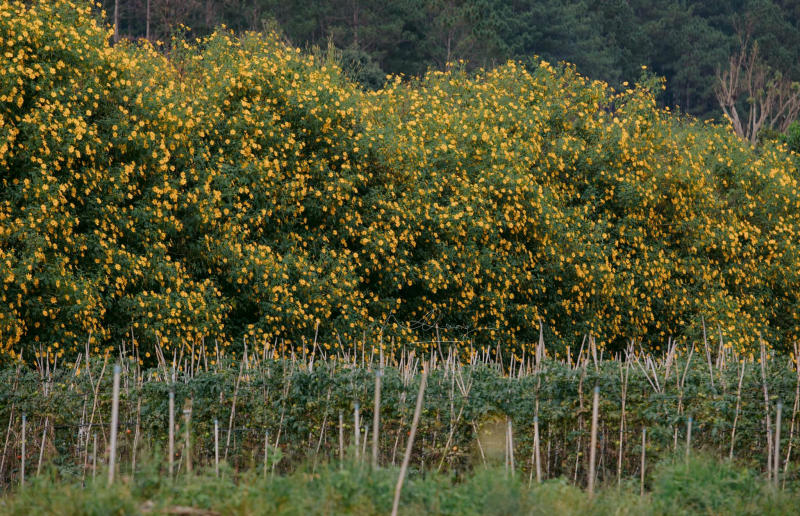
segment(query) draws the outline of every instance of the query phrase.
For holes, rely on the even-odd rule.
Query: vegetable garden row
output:
[[[461,475],[481,464],[498,465],[527,479],[562,477],[580,486],[587,486],[591,453],[592,393],[598,387],[595,481],[603,483],[642,478],[647,485],[648,465],[672,454],[701,450],[748,465],[782,486],[798,483],[800,369],[795,356],[772,355],[764,348],[760,356],[740,356],[725,347],[702,346],[686,349],[671,344],[662,356],[646,353],[633,346],[612,358],[598,352],[590,339],[585,347],[561,360],[549,356],[541,343],[535,355],[509,360],[485,350],[467,354],[438,345],[429,355],[357,346],[352,353],[280,355],[274,349],[258,348],[237,358],[187,349],[169,359],[159,352],[158,366],[147,370],[136,364],[137,348],[68,364],[41,357],[34,369],[20,364],[0,371],[0,421],[5,422],[0,479],[5,487],[21,483],[22,443],[28,477],[52,466],[64,478],[86,478],[109,461],[114,363],[121,363],[116,465],[118,475],[135,475],[145,457],[159,460],[163,474],[169,475],[170,393],[174,393],[174,475],[185,475],[187,467],[214,467],[218,459],[237,474],[255,468],[267,474],[286,474],[302,463],[320,464],[352,459],[381,466],[398,464],[403,460],[423,368],[428,379],[410,465],[412,469],[451,471]],[[539,451],[539,475],[536,469],[536,443]],[[22,417],[27,425],[22,439]],[[776,409],[782,404],[782,421]]]

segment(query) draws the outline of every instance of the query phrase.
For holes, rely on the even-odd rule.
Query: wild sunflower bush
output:
[[[659,82],[645,78],[622,92],[579,75],[570,65],[525,67],[513,62],[475,75],[456,67],[415,79],[391,78],[381,91],[362,92],[329,60],[301,53],[272,34],[232,35],[223,31],[191,43],[176,38],[169,45],[129,42],[111,46],[109,30],[99,25],[88,2],[63,0],[24,2],[1,0],[0,5],[0,251],[0,345],[6,358],[49,348],[55,354],[73,353],[89,343],[97,351],[124,338],[163,345],[284,341],[287,345],[336,347],[379,334],[413,346],[437,339],[503,347],[519,354],[544,326],[549,337],[571,344],[588,332],[612,347],[634,337],[655,348],[669,337],[695,339],[704,325],[731,346],[747,349],[762,335],[773,346],[786,348],[800,335],[798,235],[800,208],[797,169],[783,146],[767,143],[756,150],[739,141],[727,126],[691,121],[658,108],[653,96]]]

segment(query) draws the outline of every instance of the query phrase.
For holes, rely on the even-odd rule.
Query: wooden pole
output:
[[[174,390],[171,389],[169,393],[169,424],[168,433],[169,437],[168,448],[169,455],[168,466],[170,479],[172,479],[174,474],[175,443],[175,437],[174,433],[175,429],[175,395]]]
[[[343,414],[341,410],[339,412],[339,453],[340,463],[343,463],[344,459],[344,431]]]
[[[645,471],[646,461],[646,427],[642,427],[642,443],[641,456],[640,479],[640,495],[643,496],[644,494]]]
[[[95,432],[93,435],[93,446],[92,455],[93,473],[92,475],[93,481],[96,477],[97,469],[97,435]]]
[[[772,480],[773,467],[772,466],[773,450],[771,422],[769,411],[769,401],[767,384],[766,367],[767,354],[764,341],[759,334],[760,348],[760,362],[762,378],[762,384],[764,399],[764,404],[767,444],[767,470],[768,480]]]
[[[406,450],[395,490],[392,513],[392,516],[397,516],[399,507],[400,497],[404,479],[408,468],[413,447],[413,444],[422,408],[427,376],[427,372],[425,369],[422,373],[421,380],[410,432]]]
[[[776,488],[779,484],[780,458],[781,419],[783,404],[779,401],[776,408],[776,412],[774,452],[773,466],[774,468],[774,481]]]
[[[359,402],[355,402],[354,407],[354,423],[355,445],[355,456],[357,462],[360,457],[360,406]]]
[[[686,459],[688,460],[690,455],[691,445],[691,440],[693,420],[692,416],[689,416],[687,422],[687,430],[686,453]]]
[[[219,423],[218,419],[214,419],[214,437],[215,459],[215,473],[218,478],[219,476]]]
[[[507,420],[508,447],[509,455],[509,463],[511,474],[512,479],[515,474],[514,452],[513,435],[513,428],[510,416]]]
[[[588,486],[588,492],[591,497],[594,491],[596,458],[597,436],[599,409],[599,386],[595,386],[594,390],[592,416],[590,455]]]
[[[21,462],[20,469],[21,473],[20,482],[21,489],[24,489],[25,485],[25,474],[26,452],[26,428],[27,418],[26,414],[22,414],[21,444]]]
[[[381,349],[380,367],[375,374],[375,384],[374,407],[372,446],[372,467],[377,470],[378,467],[379,432],[380,416],[381,394],[381,377],[383,373],[383,354]]]
[[[120,378],[121,369],[120,365],[115,365],[113,371],[112,409],[109,450],[108,467],[108,485],[113,485],[115,470],[118,421],[119,413],[119,400]]]
[[[185,445],[186,467],[186,471],[188,475],[192,475],[191,439],[190,438],[191,432],[190,427],[192,410],[190,406],[187,406],[183,411],[185,422]]]
[[[536,477],[537,483],[541,483],[542,477],[540,447],[539,420],[538,416],[534,416],[534,439],[535,461]]]
[[[41,470],[43,462],[43,458],[46,441],[49,421],[49,417],[46,417],[45,420],[44,427],[40,444],[40,450],[37,467],[36,475],[38,476],[41,474]]]

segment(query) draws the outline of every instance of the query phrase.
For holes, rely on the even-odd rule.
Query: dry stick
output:
[[[227,459],[229,450],[230,442],[233,431],[233,426],[236,408],[237,399],[239,386],[242,374],[242,369],[244,366],[244,361],[242,361],[240,365],[239,373],[237,376],[232,403],[232,408],[229,420],[228,434],[226,440],[226,444],[224,457],[226,461]]]
[[[40,450],[38,462],[37,467],[37,476],[39,476],[41,472],[41,467],[42,467],[44,451],[48,429],[49,419],[49,415],[45,419],[44,427],[40,444]]]
[[[780,453],[780,440],[781,428],[782,402],[778,401],[776,409],[776,412],[774,452],[774,457],[773,461],[774,469],[774,481],[777,489],[779,483]]]
[[[27,416],[23,412],[22,417],[21,442],[21,464],[20,468],[21,472],[21,476],[20,485],[23,490],[25,486],[25,473],[26,451],[26,428]]]
[[[215,459],[215,471],[216,477],[219,477],[219,421],[215,417],[214,422],[214,437]]]
[[[642,427],[642,440],[640,476],[640,495],[643,496],[644,492],[645,471],[646,449],[646,427]]]
[[[100,385],[102,381],[107,364],[108,360],[108,354],[104,354],[104,360],[103,364],[98,381],[94,385],[94,390],[92,410],[90,417],[89,422],[87,429],[87,438],[91,431],[93,423],[95,412],[97,407],[99,392]],[[87,452],[85,459],[85,467],[88,463],[88,446],[86,446]]]
[[[594,491],[595,475],[596,450],[597,438],[598,417],[599,413],[599,386],[595,386],[594,390],[592,416],[590,457],[590,461],[588,485],[588,490],[589,496],[592,496]]]
[[[761,356],[760,361],[762,377],[762,383],[765,406],[765,418],[767,434],[767,474],[768,480],[771,480],[772,472],[772,465],[773,449],[771,423],[769,413],[769,402],[767,386],[766,369],[766,356],[765,343],[759,334]]]
[[[484,466],[486,466],[486,460],[484,451],[481,442],[480,443],[479,432],[477,426],[474,421],[472,421],[472,425],[476,435],[476,439],[481,456],[482,460]]]
[[[703,328],[703,335],[704,347],[708,365],[709,370],[709,374],[712,391],[715,391],[713,370],[710,351],[707,338],[707,332],[705,323],[703,318],[701,315],[701,319]]]
[[[729,455],[729,459],[733,459],[733,456],[736,430],[741,406],[741,393],[743,378],[745,373],[746,363],[745,361],[742,361],[737,391],[737,401],[735,411],[735,415],[731,435],[731,443]]]
[[[414,414],[408,442],[395,490],[392,513],[392,516],[397,516],[399,507],[400,497],[404,479],[409,465],[414,440],[422,408],[427,376],[427,371],[423,370]]]
[[[171,480],[173,478],[174,470],[175,444],[175,437],[174,433],[175,429],[175,396],[174,389],[169,390],[169,417],[168,440],[169,462],[168,460],[169,476]]]
[[[111,486],[114,480],[116,457],[117,431],[118,424],[119,404],[120,374],[122,368],[118,365],[115,365],[113,371],[112,409],[111,422],[108,466],[108,485]]]

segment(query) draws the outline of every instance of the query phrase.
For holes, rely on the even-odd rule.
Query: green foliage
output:
[[[221,24],[240,33],[247,30],[263,30],[266,20],[274,21],[291,41],[300,46],[324,46],[330,38],[340,49],[359,54],[358,61],[365,63],[377,73],[354,76],[367,87],[374,87],[376,78],[388,73],[421,76],[428,68],[444,69],[449,61],[466,60],[471,68],[494,67],[512,58],[527,62],[536,55],[553,62],[567,61],[576,64],[580,73],[609,82],[616,87],[637,77],[639,66],[646,65],[668,80],[663,102],[699,117],[722,117],[713,92],[717,69],[725,64],[738,43],[738,32],[747,32],[759,45],[770,66],[795,80],[800,80],[800,11],[794,2],[771,0],[541,0],[524,2],[505,0],[398,0],[386,3],[373,0],[151,0],[151,38],[166,40],[179,23],[191,27],[194,36],[205,37]],[[120,26],[122,34],[135,39],[145,35],[146,2],[123,3]],[[114,1],[104,0],[107,18],[110,23]]]
[[[800,500],[797,492],[776,492],[749,472],[708,458],[693,459],[689,464],[666,464],[656,466],[654,476],[660,480],[651,494],[640,498],[631,486],[602,488],[593,497],[559,479],[531,486],[523,479],[510,477],[501,470],[481,469],[457,479],[441,473],[412,474],[403,488],[400,514],[473,515],[558,514],[573,515],[633,514],[642,515],[688,514],[790,514]],[[115,514],[170,513],[189,510],[211,510],[226,514],[386,514],[391,511],[392,497],[398,471],[394,468],[371,471],[365,467],[350,463],[342,467],[323,465],[314,472],[304,469],[288,476],[271,477],[265,480],[248,472],[235,479],[228,471],[220,478],[213,477],[213,471],[203,471],[191,477],[180,476],[174,484],[162,483],[154,490],[142,487],[152,483],[153,478],[147,473],[123,479],[110,489],[103,481],[89,482],[85,488],[47,475],[37,478],[24,490],[13,492],[0,500],[0,512],[11,515],[44,514]],[[686,496],[688,490],[701,497]]]
[[[658,513],[671,514],[734,514],[749,515],[772,514],[779,515],[793,512],[792,504],[796,503],[791,495],[783,492],[777,492],[752,470],[727,462],[722,462],[701,454],[692,456],[689,460],[675,458],[659,465],[653,475],[652,494],[654,505]]]
[[[798,239],[800,232],[800,192],[793,159],[775,146],[751,150],[722,127],[684,120],[656,107],[657,81],[650,75],[618,92],[603,82],[589,80],[567,65],[509,63],[475,75],[459,64],[408,83],[396,78],[373,92],[357,87],[346,74],[379,76],[356,46],[351,54],[304,55],[274,35],[215,33],[195,44],[174,38],[166,56],[147,43],[111,45],[85,4],[81,9],[65,1],[27,4],[3,2],[1,63],[7,72],[0,81],[0,165],[3,169],[0,197],[0,352],[8,358],[45,352],[64,357],[108,347],[122,339],[145,343],[143,360],[158,342],[169,354],[181,346],[281,343],[280,352],[307,351],[313,337],[322,349],[344,351],[367,336],[427,351],[434,338],[456,341],[464,350],[500,346],[506,354],[529,352],[541,325],[560,350],[591,333],[612,350],[634,337],[653,349],[672,337],[688,342],[699,337],[704,323],[737,349],[754,349],[760,332],[772,346],[789,350],[800,334]],[[463,15],[478,16],[482,4]]]
[[[623,478],[637,477],[642,427],[647,429],[647,460],[651,464],[683,451],[687,417],[693,416],[692,447],[718,457],[728,457],[735,420],[736,428],[733,450],[738,464],[759,470],[766,462],[764,419],[765,410],[760,365],[745,359],[740,398],[738,361],[714,371],[713,382],[701,353],[695,353],[687,368],[686,355],[679,355],[667,369],[663,361],[646,375],[636,363],[624,364],[608,360],[576,368],[548,359],[541,371],[508,378],[491,365],[464,366],[453,373],[440,367],[430,371],[412,463],[460,474],[484,463],[499,465],[493,457],[502,457],[506,417],[512,420],[518,469],[527,476],[531,467],[534,417],[538,414],[542,441],[549,449],[548,476],[586,479],[592,387],[598,384],[601,394],[600,415],[604,430],[598,473],[600,482],[616,482],[624,375],[628,375],[625,416]],[[221,452],[232,469],[261,471],[265,433],[270,434],[269,471],[292,472],[310,460],[316,463],[338,460],[338,414],[342,412],[346,447],[353,444],[355,402],[361,406],[361,436],[372,423],[375,372],[346,364],[316,360],[312,366],[286,360],[244,364],[225,362],[209,371],[177,372],[177,383],[165,381],[163,369],[140,371],[133,367],[123,374],[120,407],[120,464],[130,464],[138,424],[137,464],[147,464],[147,457],[160,457],[167,446],[168,391],[174,388],[178,412],[191,398],[194,465],[213,466],[213,420],[220,420]],[[60,368],[47,384],[35,370],[10,368],[0,370],[0,421],[9,422],[18,440],[21,414],[28,413],[28,435],[41,436],[46,417],[52,431],[44,462],[54,464],[63,478],[82,478],[85,449],[79,427],[94,411],[92,433],[99,432],[111,417],[111,367],[93,359],[91,371]],[[385,368],[382,385],[380,463],[400,463],[414,407],[420,376],[394,366]],[[770,359],[766,368],[770,418],[774,418],[774,403],[784,401],[784,421],[792,420],[789,411],[797,384],[797,372],[787,369],[784,359]],[[4,482],[18,475],[18,442],[11,440]],[[790,435],[785,422],[781,450],[799,445],[798,433]],[[785,477],[790,486],[798,483],[798,466],[792,461]],[[654,478],[653,485],[668,491],[676,486]],[[29,446],[29,465],[38,459],[38,447]],[[150,465],[165,475],[163,459]]]
[[[800,155],[800,122],[796,121],[789,126],[784,134],[779,136],[779,140],[787,145],[788,149]]]

